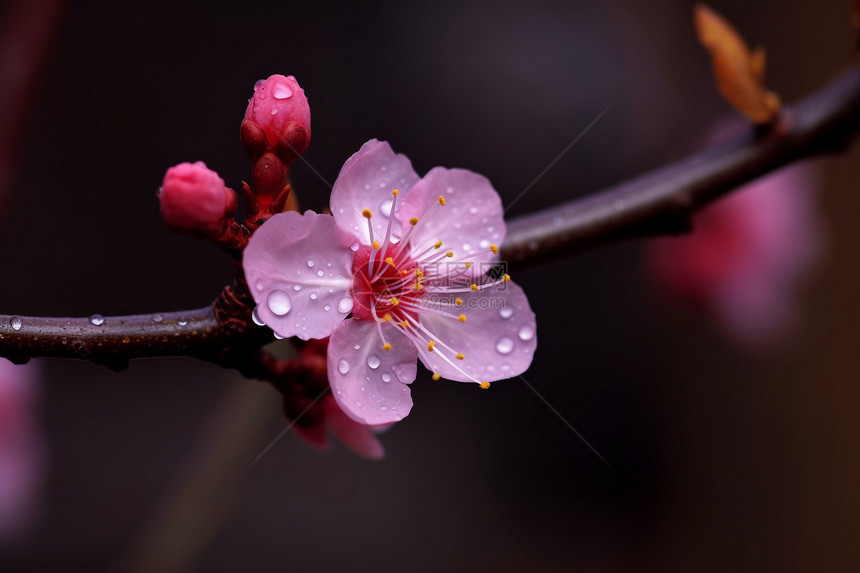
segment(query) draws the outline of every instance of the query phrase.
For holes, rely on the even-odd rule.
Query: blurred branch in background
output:
[[[4,215],[9,200],[15,166],[19,151],[22,146],[21,138],[31,110],[34,106],[34,97],[38,90],[42,69],[65,4],[64,0],[13,0],[5,5],[0,18],[0,75],[3,79],[3,88],[0,92],[0,216]]]

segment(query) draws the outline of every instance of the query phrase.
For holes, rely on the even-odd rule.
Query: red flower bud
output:
[[[265,142],[267,149],[275,152],[287,166],[306,150],[310,140],[310,108],[303,90],[293,76],[285,76],[276,74],[255,84],[253,97],[249,101],[240,135],[243,145],[255,161],[262,153],[258,132],[247,123],[253,123],[260,127],[265,135]]]
[[[225,186],[223,179],[215,172],[207,168],[203,162],[199,161],[195,163],[182,163],[167,170],[159,196],[162,214],[169,228],[178,232],[198,231],[207,234],[214,234],[220,232],[227,221],[235,214],[237,201],[235,192]]]

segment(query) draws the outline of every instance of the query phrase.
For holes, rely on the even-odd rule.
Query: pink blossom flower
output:
[[[41,436],[34,418],[35,412],[36,381],[33,375],[32,367],[15,365],[0,357],[0,540],[13,540],[30,526],[35,515],[43,470],[44,454]]]
[[[217,232],[228,218],[232,217],[236,209],[236,194],[225,186],[223,179],[215,172],[207,168],[201,160],[195,163],[182,163],[167,170],[159,196],[162,214],[168,226],[177,231],[190,231]]]
[[[254,122],[262,128],[269,146],[275,148],[279,141],[285,141],[294,147],[298,154],[304,152],[310,140],[310,108],[303,89],[299,85],[295,77],[276,74],[265,80],[259,80],[254,87],[254,95],[249,101],[245,114],[245,120]]]
[[[417,373],[416,358],[439,377],[489,386],[489,382],[516,376],[529,368],[536,345],[535,320],[524,292],[505,275],[495,278],[488,272],[498,260],[498,247],[506,233],[501,199],[485,177],[463,169],[435,168],[420,179],[405,156],[394,153],[388,143],[370,140],[344,164],[330,196],[333,215],[286,213],[276,215],[256,232],[244,254],[244,269],[257,306],[256,316],[282,337],[319,338],[331,335],[327,357],[329,381],[336,401],[352,419],[371,426],[402,420],[413,406],[409,388]]]
[[[297,345],[300,360],[303,365],[302,371],[306,376],[300,381],[293,380],[285,381],[278,387],[284,399],[284,414],[292,422],[294,431],[303,442],[312,448],[323,451],[332,448],[329,433],[333,434],[352,452],[369,459],[381,459],[385,452],[373,429],[367,425],[357,422],[345,414],[328,390],[328,382],[326,370],[326,358],[328,339],[318,339]],[[327,393],[319,398],[323,392]]]
[[[728,331],[744,342],[762,341],[792,321],[797,291],[821,252],[820,226],[813,201],[815,175],[813,167],[806,164],[785,169],[751,184],[707,208],[695,217],[693,233],[685,237],[657,239],[650,244],[649,266],[656,281],[671,294],[706,310]]]

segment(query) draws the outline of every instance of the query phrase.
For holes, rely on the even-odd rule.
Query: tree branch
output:
[[[847,70],[825,87],[795,105],[784,108],[778,122],[766,128],[752,132],[727,144],[714,146],[678,162],[590,196],[509,221],[507,237],[500,251],[503,259],[522,267],[623,239],[681,232],[691,229],[690,217],[700,208],[741,185],[792,161],[845,148],[860,126],[860,59],[855,58]],[[213,306],[186,312],[154,314],[107,318],[100,324],[85,318],[43,318],[0,315],[0,355],[20,363],[34,357],[61,357],[82,359],[120,369],[132,358],[183,355],[210,361],[260,377],[271,377],[248,362],[259,359],[255,350],[272,339],[271,331],[250,322],[251,305],[241,273],[235,286],[227,289]]]
[[[508,233],[501,250],[503,259],[512,263],[533,264],[623,239],[683,232],[691,229],[690,219],[695,211],[741,185],[791,162],[825,152],[835,152],[845,148],[860,126],[860,59],[855,57],[848,69],[828,85],[795,105],[784,108],[778,121],[769,127],[753,131],[729,143],[712,147],[678,162],[595,194],[515,219],[507,224]]]

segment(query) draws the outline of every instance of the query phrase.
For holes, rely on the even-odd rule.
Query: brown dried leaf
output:
[[[699,4],[694,7],[694,21],[699,40],[711,57],[715,77],[719,92],[736,110],[757,124],[766,124],[774,120],[779,112],[780,102],[777,95],[767,90],[764,84],[764,76],[766,56],[764,49],[758,48],[751,52],[743,39],[727,21],[707,6]]]

